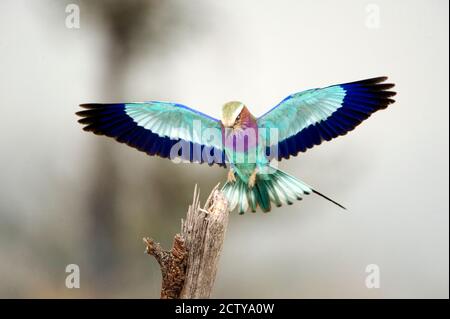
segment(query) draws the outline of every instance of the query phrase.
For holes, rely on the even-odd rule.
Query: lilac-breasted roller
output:
[[[392,98],[396,93],[390,90],[395,86],[385,82],[388,77],[378,77],[370,79],[308,90],[290,95],[269,111],[258,118],[251,114],[247,107],[241,102],[228,102],[222,108],[222,115],[220,120],[180,104],[159,101],[107,104],[80,104],[85,110],[76,113],[83,118],[78,121],[84,125],[84,130],[114,138],[150,155],[156,155],[176,161],[184,161],[213,164],[229,168],[227,181],[222,189],[229,202],[231,210],[237,208],[241,214],[249,210],[255,212],[258,206],[265,212],[271,211],[271,202],[278,206],[290,204],[308,194],[316,193],[343,208],[343,206],[320,193],[307,184],[275,167],[271,160],[288,159],[315,146],[347,133],[353,129],[372,114],[394,102]]]

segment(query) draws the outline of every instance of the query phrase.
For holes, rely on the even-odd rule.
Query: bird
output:
[[[221,189],[228,201],[230,211],[236,210],[241,214],[249,211],[256,212],[258,208],[265,213],[271,211],[273,205],[279,207],[285,204],[290,205],[308,195],[314,193],[344,209],[345,207],[299,179],[279,169],[275,163],[307,151],[317,145],[348,133],[378,110],[384,109],[394,102],[395,91],[390,90],[396,85],[387,82],[387,76],[373,78],[307,90],[289,95],[271,109],[259,117],[254,116],[243,102],[232,101],[223,105],[220,120],[179,103],[156,101],[121,103],[94,103],[80,104],[81,111],[76,112],[84,130],[95,134],[108,136],[150,155],[170,159],[175,162],[206,163],[211,166],[218,165],[228,169],[227,179]]]

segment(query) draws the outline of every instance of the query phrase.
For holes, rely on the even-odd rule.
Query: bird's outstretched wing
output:
[[[157,155],[164,158],[179,158],[193,162],[206,162],[210,165],[215,164],[225,167],[225,156],[223,151],[220,121],[205,114],[176,103],[150,101],[152,102],[109,104],[85,104],[79,105],[86,110],[75,113],[83,118],[78,121],[84,125],[84,130],[91,131],[96,134],[112,137],[118,141],[133,147],[150,155]]]
[[[388,106],[395,101],[391,98],[397,93],[390,91],[394,84],[385,83],[388,77],[380,77],[305,91],[291,95],[286,98],[271,110],[258,119],[258,127],[278,130],[278,140],[270,142],[268,138],[266,152],[279,160],[294,155],[320,144],[324,140],[328,141],[338,136],[343,135],[352,130],[373,113]]]

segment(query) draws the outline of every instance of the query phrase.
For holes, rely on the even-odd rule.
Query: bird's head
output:
[[[227,128],[235,128],[239,126],[240,126],[241,118],[241,114],[245,107],[246,106],[242,103],[237,101],[233,101],[225,104],[222,108],[222,114],[221,121],[224,127]]]

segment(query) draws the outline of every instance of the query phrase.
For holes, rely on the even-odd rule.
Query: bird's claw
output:
[[[229,183],[233,183],[236,182],[235,172],[231,169],[228,172],[227,180]]]
[[[249,188],[253,188],[254,187],[256,182],[256,178],[258,171],[256,168],[250,176],[248,182],[248,186]]]

